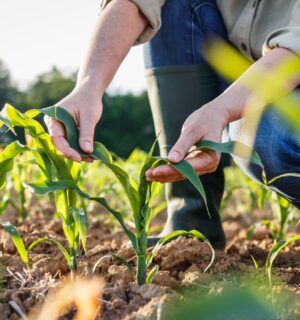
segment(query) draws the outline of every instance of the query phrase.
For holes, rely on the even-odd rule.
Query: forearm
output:
[[[264,90],[264,75],[272,75],[272,71],[278,67],[283,62],[295,57],[294,53],[286,49],[276,48],[271,51],[252,65],[241,77],[237,80],[222,94],[213,101],[213,103],[219,106],[226,115],[228,123],[240,119],[244,114],[249,101],[253,95],[264,100],[262,96],[258,97],[257,94],[260,94],[259,90]],[[287,94],[294,89],[300,84],[300,70],[296,70],[291,78],[283,84],[278,87],[268,87],[268,91],[269,97],[266,96],[265,102],[268,102],[268,98],[274,99],[279,98]],[[265,94],[263,91],[261,95]]]
[[[146,27],[147,21],[134,3],[128,0],[115,0],[110,3],[101,15],[96,25],[84,60],[79,71],[76,88],[88,87],[92,95],[93,92],[98,95],[105,90],[111,81],[121,63],[138,37]]]

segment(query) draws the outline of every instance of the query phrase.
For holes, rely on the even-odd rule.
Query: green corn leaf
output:
[[[300,235],[296,236],[295,236],[287,240],[281,240],[274,245],[271,249],[268,255],[266,262],[266,268],[270,284],[272,284],[272,266],[274,261],[280,252],[286,247],[292,243],[298,241],[300,241]]]
[[[57,240],[49,238],[41,238],[37,240],[30,244],[27,251],[28,253],[37,245],[44,242],[48,242],[57,246],[60,251],[61,251],[65,258],[69,267],[71,267],[71,259],[69,254],[67,251]]]
[[[273,236],[276,237],[277,229],[276,225],[274,225],[271,221],[267,220],[262,220],[255,223],[251,226],[247,232],[246,236],[246,240],[248,240],[252,239],[253,236],[258,227],[263,226],[264,226],[269,230],[270,230]]]
[[[94,142],[94,149],[93,153],[89,154],[83,152],[80,147],[78,142],[79,134],[78,128],[76,124],[74,119],[70,113],[64,109],[58,106],[54,106],[42,109],[41,110],[42,113],[51,117],[63,123],[66,129],[66,133],[68,141],[71,147],[77,151],[81,156],[91,156],[97,159],[105,162],[112,163],[112,157],[108,150],[106,149],[104,145],[98,142]]]
[[[4,115],[0,115],[0,127],[1,129],[4,124],[14,135],[17,135],[15,131],[13,126],[12,126],[10,122]],[[5,107],[3,110],[5,111]]]
[[[8,173],[12,171],[14,162],[14,158],[19,154],[23,152],[28,151],[28,148],[17,141],[14,141],[5,148],[0,154],[0,190],[5,186]]]
[[[257,262],[255,258],[251,255],[251,258],[253,262],[255,268],[257,271],[259,267]]]
[[[53,176],[53,169],[51,161],[47,154],[41,149],[39,148],[35,148],[37,149],[31,149],[32,152],[35,158],[36,164],[38,165],[42,172],[44,176],[47,180],[51,180]]]
[[[72,188],[76,186],[73,181],[69,180],[63,180],[61,181],[42,181],[34,183],[24,183],[24,186],[28,188],[31,192],[42,195],[52,192],[63,191],[67,189]]]
[[[87,220],[86,213],[81,209],[77,209],[71,208],[71,212],[74,218],[75,223],[78,230],[79,234],[82,244],[85,253],[87,250]]]
[[[264,167],[260,158],[258,154],[253,149],[246,145],[240,142],[236,141],[231,141],[223,143],[219,143],[211,141],[204,140],[196,144],[196,148],[199,150],[212,150],[218,152],[234,155],[238,157],[242,158],[250,162],[259,166],[263,169],[264,169]]]
[[[140,176],[139,193],[141,197],[141,203],[144,204],[146,198],[147,190],[149,183],[147,183],[145,175],[146,171],[150,168],[158,161],[160,161],[153,157],[154,150],[157,144],[157,140],[158,138],[157,137],[155,141],[152,145],[149,152],[148,153],[145,158],[141,171]]]
[[[159,270],[159,266],[157,265],[153,267],[149,272],[146,279],[146,284],[149,285],[151,284],[155,276],[158,272]]]
[[[300,173],[287,173],[280,175],[273,178],[268,181],[267,184],[270,185],[277,181],[278,180],[285,178],[292,177],[300,178]]]
[[[138,192],[132,185],[129,178],[128,174],[122,169],[116,165],[109,163],[105,163],[105,164],[114,174],[117,178],[121,184],[128,198],[130,205],[132,209],[134,219],[137,229],[139,228],[140,224],[140,205],[141,207],[140,198]]]
[[[167,203],[168,202],[164,201],[162,202],[152,209],[151,216],[151,220],[153,219],[159,214],[167,208]]]
[[[155,246],[147,258],[147,267],[151,264],[154,254],[159,251],[159,250],[164,244],[172,239],[176,238],[180,236],[189,236],[195,239],[201,240],[207,244],[211,250],[212,254],[211,260],[207,267],[205,268],[204,272],[206,272],[212,265],[215,259],[215,252],[212,246],[206,237],[200,232],[196,230],[187,231],[181,230],[177,230],[160,239],[159,241]]]
[[[146,178],[145,174],[148,169],[157,167],[157,166],[166,164],[170,163],[165,159],[161,159],[156,157],[148,157],[148,154],[141,170],[140,177],[139,190],[138,190],[140,197],[142,206],[143,205],[145,205],[148,189],[151,183],[148,182]],[[151,150],[149,154],[153,153],[151,152]]]
[[[130,239],[135,250],[138,250],[138,246],[136,237],[127,227],[124,220],[123,215],[119,212],[111,208],[108,204],[104,198],[98,197],[92,197],[87,194],[78,188],[78,187],[74,182],[69,180],[63,181],[44,181],[36,183],[26,184],[24,185],[27,187],[33,192],[39,194],[45,194],[50,192],[54,192],[61,191],[68,189],[72,189],[77,192],[80,197],[98,202],[100,204],[108,210],[118,221]]]
[[[43,127],[35,120],[33,119],[25,113],[22,113],[10,105],[6,105],[5,109],[7,116],[9,120],[12,125],[24,128],[29,135],[35,140],[35,147],[39,149],[43,149],[56,168],[57,173],[60,179],[67,180],[71,180],[72,178],[65,160],[63,156],[57,151],[52,143],[49,135],[45,132]],[[42,111],[36,110],[31,110],[33,115],[37,115]]]
[[[210,214],[208,207],[207,202],[206,194],[202,183],[198,175],[192,166],[186,161],[185,161],[180,162],[175,164],[173,162],[171,165],[190,181],[200,194],[205,204],[209,217],[211,217]]]
[[[265,187],[261,186],[258,191],[257,194],[257,203],[259,210],[263,210],[263,208],[265,201],[268,191]]]
[[[122,263],[123,264],[127,267],[133,279],[135,279],[135,274],[134,270],[130,264],[129,264],[128,260],[114,253],[111,253],[111,256]]]
[[[113,159],[111,154],[103,144],[99,142],[94,142],[94,151],[92,155],[93,156],[97,159],[102,161],[106,163],[113,163]]]
[[[10,197],[8,195],[4,195],[1,200],[0,203],[0,216],[4,213],[8,205],[11,201],[10,202]]]
[[[30,268],[29,263],[28,253],[25,247],[25,245],[20,235],[15,226],[14,226],[9,222],[4,222],[6,223],[1,223],[2,226],[6,232],[10,235],[13,242],[17,250],[20,255],[22,260],[28,268]]]
[[[70,113],[64,109],[60,107],[54,106],[55,107],[50,107],[42,109],[41,112],[46,115],[55,119],[65,124],[67,138],[70,145],[73,148],[77,151],[82,155],[86,155],[86,154],[82,152],[79,146],[78,139],[79,134],[78,127],[75,122],[74,119]]]
[[[104,198],[100,198],[90,197],[89,199],[97,202],[107,209],[117,220],[120,224],[125,232],[129,238],[135,251],[138,251],[139,249],[137,239],[135,235],[128,229],[125,223],[123,216],[120,212],[118,212],[110,207]]]

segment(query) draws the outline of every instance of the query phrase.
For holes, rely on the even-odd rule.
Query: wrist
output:
[[[210,111],[211,111],[218,120],[219,125],[221,130],[224,130],[230,121],[230,114],[228,109],[224,107],[223,99],[219,99],[219,97],[217,97],[217,98],[208,103],[205,107],[207,106]]]
[[[251,92],[247,88],[235,85],[230,87],[223,93],[214,100],[215,104],[217,105],[218,111],[223,117],[225,122],[228,124],[231,122],[241,119],[244,115],[247,105],[251,95]]]
[[[76,85],[74,89],[74,92],[83,92],[90,95],[92,99],[97,97],[101,99],[106,89],[106,87],[101,80],[96,79],[92,77],[87,76],[87,77],[78,78]]]

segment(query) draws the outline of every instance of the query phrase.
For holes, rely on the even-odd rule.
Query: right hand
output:
[[[74,89],[69,95],[57,103],[57,105],[67,110],[74,118],[79,130],[79,147],[86,153],[92,153],[93,149],[94,133],[97,122],[99,121],[102,114],[103,107],[102,104],[102,95],[100,94],[92,95],[90,92]],[[93,157],[83,157],[75,150],[71,148],[66,138],[65,126],[60,122],[46,115],[44,119],[46,124],[52,141],[55,147],[68,159],[79,162],[82,161],[93,162]]]

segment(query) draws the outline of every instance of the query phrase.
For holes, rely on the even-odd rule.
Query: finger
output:
[[[87,153],[91,153],[93,152],[93,148],[94,134],[96,123],[95,119],[93,119],[93,115],[90,113],[82,113],[80,116],[79,143],[80,147],[83,151]]]
[[[203,152],[199,152],[193,157],[191,157],[185,160],[191,165],[198,175],[201,175],[215,171],[218,165],[220,159],[220,155],[212,151],[207,151]],[[146,175],[147,181],[167,182],[171,182],[180,181],[184,180],[185,178],[182,174],[170,165],[164,165],[154,169]]]
[[[90,157],[82,157],[82,160],[89,163],[92,163],[96,160],[94,158]]]
[[[184,176],[180,175],[173,175],[175,176],[162,177],[152,178],[148,178],[147,176],[146,180],[149,182],[153,182],[168,183],[176,182],[185,180],[186,178]]]
[[[60,122],[49,117],[45,117],[45,122],[47,125],[50,137],[51,137],[52,142],[57,149],[66,157],[71,160],[77,161],[81,161],[81,157],[78,152],[71,148],[68,142],[65,137],[65,130],[64,126]]]
[[[220,155],[217,153],[213,151],[206,151],[202,152],[199,152],[196,156],[186,159],[186,160],[193,168],[196,171],[198,175],[202,175],[208,173],[214,172],[216,170],[220,160]]]
[[[182,132],[178,140],[174,146],[171,150],[168,155],[168,160],[175,163],[179,162],[183,160],[190,149],[196,142],[200,140],[201,137],[198,137],[198,135],[194,127],[186,127]]]
[[[79,153],[72,149],[67,141],[64,137],[60,137],[56,136],[57,137],[52,137],[52,141],[55,147],[67,158],[74,161],[80,162],[82,159]]]
[[[60,136],[65,136],[65,129],[62,123],[48,116],[46,116],[45,115],[44,120],[47,126],[49,134],[51,137]]]
[[[162,165],[152,170],[151,174],[148,175],[149,177],[154,178],[159,178],[165,176],[163,177],[169,176],[173,176],[177,174],[180,174],[177,170],[170,165]]]

